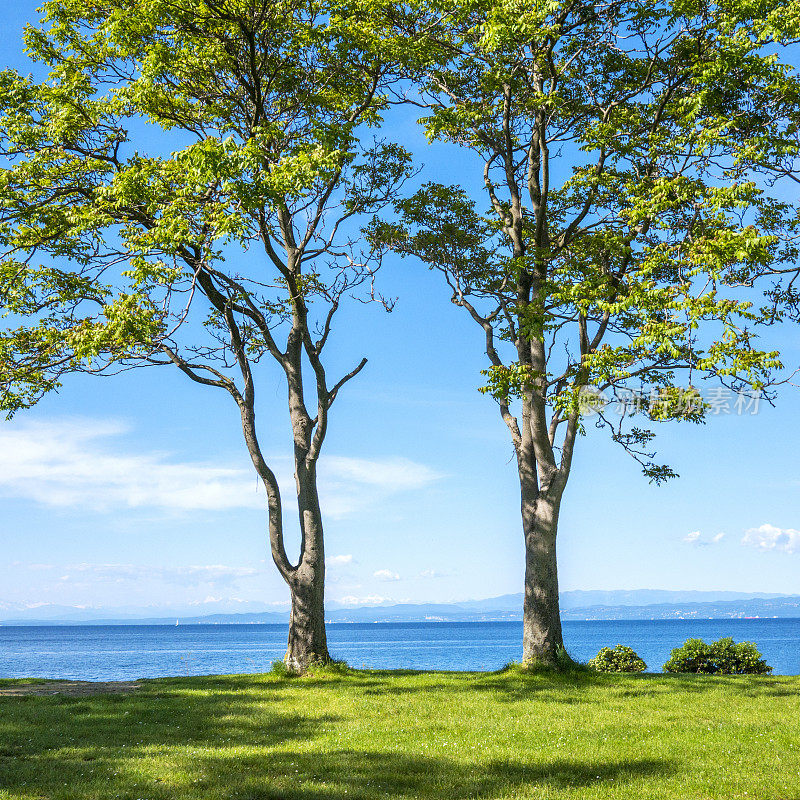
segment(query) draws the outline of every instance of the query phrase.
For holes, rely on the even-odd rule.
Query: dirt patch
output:
[[[80,696],[88,696],[104,694],[116,694],[133,692],[141,687],[141,683],[134,681],[100,682],[78,681],[56,681],[42,684],[21,684],[0,688],[0,697],[6,696],[51,695]]]

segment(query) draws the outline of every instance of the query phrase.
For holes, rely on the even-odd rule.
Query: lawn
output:
[[[300,678],[260,675],[152,680],[133,693],[84,697],[52,696],[0,697],[0,798],[121,798],[130,799],[191,798],[245,800],[375,800],[388,797],[457,800],[464,798],[644,798],[648,800],[730,798],[800,800],[800,677],[614,676],[580,673],[565,676],[506,673],[407,673],[360,671],[344,674],[322,673]]]

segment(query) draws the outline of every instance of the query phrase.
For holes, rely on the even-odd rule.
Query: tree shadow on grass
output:
[[[287,690],[302,690],[337,686],[341,691],[376,697],[395,697],[428,695],[434,697],[443,692],[450,694],[489,695],[493,702],[512,703],[530,700],[568,705],[605,705],[610,697],[625,698],[667,696],[676,692],[698,695],[724,690],[730,697],[800,697],[800,676],[731,676],[655,673],[625,674],[603,674],[581,669],[563,673],[542,671],[527,673],[514,667],[493,672],[476,672],[351,669],[340,674],[280,678],[270,675],[215,676],[204,678],[199,686],[204,692],[213,689],[218,698],[237,702],[245,694],[275,703],[286,698]],[[145,684],[191,694],[196,691],[192,679],[159,679]]]
[[[379,800],[387,797],[455,800],[513,792],[535,795],[538,787],[563,788],[593,786],[607,781],[611,786],[676,772],[674,762],[656,759],[598,761],[591,758],[558,759],[544,750],[520,755],[511,761],[480,760],[480,754],[466,749],[463,760],[424,753],[426,742],[415,743],[414,752],[398,751],[390,740],[365,748],[349,747],[347,722],[313,707],[315,692],[299,705],[281,701],[283,681],[241,677],[203,682],[181,681],[153,682],[136,694],[87,697],[4,697],[0,703],[0,796],[65,800],[104,800],[108,798],[162,800],[222,800]],[[302,687],[302,681],[286,681],[286,686]],[[324,747],[319,737],[330,737]]]
[[[481,760],[481,751],[454,747],[455,758],[433,755],[423,739],[401,752],[387,735],[365,748],[349,744],[348,722],[325,712],[326,694],[317,687],[335,688],[339,701],[371,691],[378,694],[425,693],[434,698],[445,692],[487,692],[487,703],[530,699],[586,703],[584,688],[592,688],[593,702],[605,702],[611,697],[723,690],[744,694],[794,694],[799,682],[780,678],[640,675],[616,681],[613,676],[529,676],[494,674],[455,676],[436,672],[414,677],[358,672],[338,677],[287,679],[259,676],[239,676],[145,682],[142,690],[133,694],[89,697],[17,697],[0,699],[0,796],[62,800],[102,800],[116,796],[124,800],[175,800],[187,798],[242,800],[377,800],[388,797],[452,800],[509,794],[524,796],[607,784],[612,789],[634,781],[646,787],[679,771],[677,761],[648,758],[597,760],[595,756],[556,758],[552,751],[515,751],[509,761]]]
[[[127,797],[125,790],[130,782],[125,776],[154,753],[166,754],[168,765],[185,761],[191,771],[196,765],[191,752],[211,752],[219,748],[254,748],[265,750],[289,746],[292,742],[312,740],[321,726],[336,724],[337,718],[327,714],[306,715],[281,711],[282,706],[264,698],[229,692],[196,693],[180,691],[145,692],[127,695],[101,695],[93,697],[37,696],[3,698],[0,702],[0,798],[5,790],[13,797]],[[133,799],[151,796],[131,789]]]
[[[474,763],[399,753],[351,750],[339,750],[315,755],[292,752],[278,754],[269,760],[269,773],[257,763],[245,763],[246,778],[243,785],[231,792],[232,800],[376,800],[380,798],[424,798],[428,800],[464,800],[477,797],[492,797],[505,793],[538,795],[539,789],[576,789],[606,783],[617,786],[646,777],[671,775],[677,770],[672,762],[654,759],[608,762],[559,759],[543,763],[527,763],[519,761],[496,761]]]
[[[295,739],[307,739],[322,725],[335,722],[338,718],[328,715],[305,716],[294,713],[283,713],[262,698],[252,700],[231,694],[217,694],[195,697],[173,694],[156,695],[145,694],[136,696],[104,695],[90,698],[72,697],[29,697],[5,699],[0,707],[0,740],[18,739],[29,744],[21,746],[33,754],[38,750],[65,746],[65,734],[69,737],[67,741],[102,746],[143,746],[179,743],[190,745],[217,744],[221,738],[233,745],[277,746]]]
[[[352,669],[340,675],[321,678],[310,676],[280,679],[268,685],[278,693],[290,688],[313,687],[335,684],[345,691],[352,691],[368,696],[392,696],[435,695],[441,692],[490,695],[493,702],[512,703],[534,698],[540,701],[564,704],[604,704],[609,700],[604,690],[617,697],[654,697],[679,692],[698,694],[718,691],[721,687],[732,696],[764,696],[789,697],[800,695],[800,680],[792,676],[720,676],[681,674],[647,673],[619,675],[598,673],[588,670],[576,670],[564,673],[543,671],[531,673],[512,668],[493,672],[477,672],[471,673],[442,671],[380,670]]]
[[[83,740],[78,751],[31,754],[28,761],[17,753],[15,767],[3,770],[5,759],[0,755],[0,787],[14,796],[91,800],[115,796],[123,799],[174,800],[189,798],[240,800],[383,800],[388,797],[421,800],[463,800],[509,793],[536,796],[542,788],[566,790],[605,784],[616,787],[648,777],[661,778],[677,772],[674,762],[656,759],[606,761],[555,759],[543,763],[516,761],[472,762],[394,752],[348,749],[314,751],[264,747],[248,751],[207,748],[201,752],[167,751],[164,768],[142,773],[142,762],[151,757],[133,749],[111,749]],[[271,731],[270,739],[285,739],[287,731],[284,719],[281,732]],[[303,728],[293,728],[290,739]]]

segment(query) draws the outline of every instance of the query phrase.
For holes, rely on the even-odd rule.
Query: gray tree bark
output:
[[[239,407],[244,439],[253,464],[267,494],[269,540],[273,561],[290,590],[291,608],[286,663],[292,671],[303,672],[313,663],[325,663],[331,660],[327,645],[324,608],[325,560],[322,519],[317,484],[317,463],[327,429],[328,413],[341,387],[365,367],[366,359],[329,389],[319,354],[321,346],[311,344],[305,308],[298,291],[294,291],[295,313],[285,352],[278,351],[266,322],[256,316],[271,353],[283,368],[287,379],[289,413],[293,436],[296,490],[301,538],[300,556],[294,565],[286,553],[280,488],[276,477],[263,456],[257,434],[254,382],[251,365],[232,311],[233,304],[218,292],[208,276],[201,272],[198,279],[212,303],[224,317],[230,333],[231,343],[243,380],[243,389],[239,389],[231,379],[207,364],[204,368],[213,378],[204,376],[172,350],[164,348],[171,361],[196,382],[223,388],[229,392]],[[303,355],[308,358],[314,373],[317,399],[316,417],[312,419],[305,404],[303,378]]]
[[[561,463],[556,465],[549,436],[533,422],[536,416],[536,403],[531,393],[523,400],[522,429],[515,441],[520,484],[522,526],[525,549],[525,573],[523,603],[523,663],[535,662],[553,666],[557,664],[559,652],[564,646],[560,615],[556,541],[561,500],[568,480],[574,436],[574,425],[568,423]]]
[[[291,594],[291,610],[286,659],[287,667],[300,673],[313,663],[326,663],[331,660],[327,646],[324,607],[325,570],[324,542],[322,520],[317,487],[316,462],[308,463],[304,448],[296,448],[296,468],[295,473],[301,532],[301,559],[288,581]]]
[[[303,422],[302,414],[291,414],[295,435],[295,476],[301,537],[300,555],[297,563],[293,564],[286,554],[280,492],[276,477],[264,461],[255,431],[255,415],[253,409],[245,404],[242,409],[243,430],[253,463],[267,491],[269,514],[270,549],[275,564],[290,590],[291,607],[289,630],[285,662],[292,671],[303,673],[312,663],[328,663],[331,659],[327,646],[324,607],[325,568],[324,536],[317,484],[316,457],[309,449],[309,441],[305,434],[309,429]]]
[[[500,415],[508,428],[515,448],[520,484],[521,514],[525,554],[525,574],[523,612],[523,661],[556,665],[564,643],[560,616],[556,548],[560,504],[569,477],[579,420],[577,412],[564,416],[554,411],[548,423],[546,397],[546,360],[542,342],[521,335],[512,322],[509,326],[514,335],[520,364],[531,369],[536,377],[521,397],[522,413],[519,419],[510,412],[510,397],[497,397]],[[495,322],[503,308],[503,304],[490,315],[483,317],[456,286],[453,301],[465,308],[485,332],[486,352],[492,366],[503,366],[495,345]],[[517,290],[517,302],[523,306],[530,301],[531,277],[522,275]],[[560,426],[565,427],[558,461],[555,440]],[[514,253],[522,254],[525,250],[520,246]]]
[[[523,533],[525,546],[525,569],[523,611],[523,662],[537,662],[549,665],[556,665],[559,650],[564,647],[563,636],[560,616],[556,542],[559,512],[562,492],[559,486],[553,486],[545,493],[530,487],[521,475],[521,502]]]
[[[331,659],[328,651],[324,613],[324,577],[314,570],[303,570],[291,587],[291,610],[288,639],[285,661],[290,670],[301,673],[313,664],[328,663]]]

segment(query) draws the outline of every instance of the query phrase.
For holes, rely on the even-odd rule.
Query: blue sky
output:
[[[242,606],[241,600],[281,608],[288,595],[269,559],[263,501],[241,440],[237,410],[226,395],[191,383],[173,369],[160,369],[100,379],[76,375],[34,409],[0,425],[0,601],[15,607],[41,603],[210,609]],[[400,298],[391,315],[369,305],[349,310],[330,347],[334,362],[344,367],[367,355],[370,364],[337,399],[321,468],[330,600],[343,603],[448,601],[521,591],[523,564],[517,480],[508,434],[491,400],[479,395],[482,337],[473,322],[451,304],[443,283],[418,263],[391,260],[379,277],[383,294]],[[757,414],[721,414],[702,426],[659,426],[659,460],[669,462],[682,476],[665,487],[649,486],[635,463],[593,428],[579,443],[561,518],[559,551],[562,589],[700,589],[800,593],[800,469],[797,456],[800,393],[789,386],[774,409],[762,404]],[[259,373],[262,441],[291,497],[287,420],[281,378],[266,362]],[[452,149],[424,146],[410,113],[396,119],[392,129],[427,163],[421,179],[462,181]],[[0,62],[26,70],[18,35],[36,3],[19,1],[6,10],[0,37]],[[775,332],[787,363],[800,362],[797,330]]]

